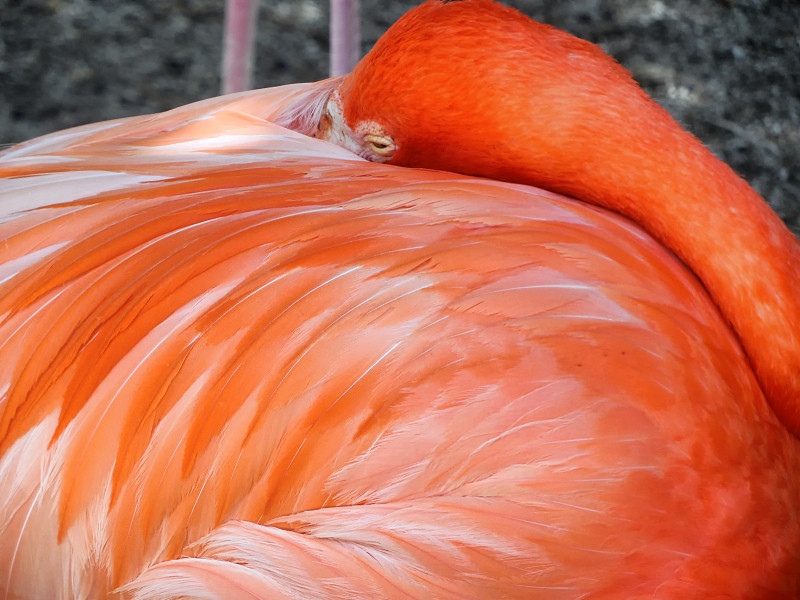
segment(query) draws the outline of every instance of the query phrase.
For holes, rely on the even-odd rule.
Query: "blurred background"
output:
[[[679,120],[763,194],[796,233],[800,233],[800,0],[505,0],[528,15],[599,44],[631,71],[640,84]],[[14,143],[63,128],[96,121],[160,111],[219,94],[224,0],[0,0],[0,144]],[[322,79],[328,75],[328,0],[264,0],[260,3],[254,84],[259,87]],[[418,2],[411,0],[361,0],[362,50],[364,54],[389,25]]]

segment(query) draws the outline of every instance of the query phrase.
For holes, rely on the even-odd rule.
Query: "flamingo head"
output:
[[[570,181],[582,181],[575,164],[595,164],[606,157],[588,156],[586,140],[596,139],[604,129],[616,138],[614,121],[625,120],[631,113],[630,101],[653,105],[624,69],[595,45],[534,21],[515,10],[488,0],[463,0],[456,2],[429,1],[406,14],[386,33],[329,98],[316,135],[345,147],[367,160],[414,167],[425,167],[536,185],[576,195],[581,191],[568,186]]]

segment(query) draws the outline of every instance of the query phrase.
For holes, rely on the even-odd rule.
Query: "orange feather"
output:
[[[587,197],[588,182],[566,182],[570,147],[539,155],[530,138],[498,138],[499,156],[480,145],[503,133],[485,128],[492,95],[441,105],[442,115],[409,132],[402,102],[430,102],[408,78],[408,96],[391,92],[389,76],[430,50],[430,78],[446,68],[423,41],[481,27],[487,43],[515,46],[525,36],[492,37],[491,19],[547,39],[537,60],[600,64],[599,88],[633,89],[634,102],[649,102],[600,51],[484,0],[427,3],[405,18],[348,79],[257,91],[198,103],[166,113],[77,128],[29,142],[0,154],[0,588],[6,598],[593,598],[790,598],[800,594],[800,443],[780,421],[761,390],[774,395],[726,303],[722,277],[709,282],[694,250],[683,261],[623,216],[531,186],[511,150],[552,160],[551,188]],[[366,120],[386,129],[402,163],[472,172],[518,183],[364,162],[340,147],[305,136],[315,130],[344,142]],[[600,187],[591,200],[624,210],[608,193],[621,167],[600,165],[572,169]],[[685,204],[698,175],[688,172],[689,184],[634,181],[629,188]],[[729,172],[703,155],[717,187],[753,197]],[[690,137],[668,124],[669,137],[698,153]],[[537,103],[548,117],[570,106],[567,86],[556,109]],[[620,155],[629,171],[641,146],[631,139],[632,152]],[[579,126],[562,143],[585,149]],[[770,221],[760,231],[791,247]],[[509,136],[527,130],[524,123],[510,122]],[[665,244],[681,239],[655,230]],[[775,245],[758,250],[775,261]],[[792,250],[781,263],[796,270]],[[446,137],[430,139],[432,122]]]

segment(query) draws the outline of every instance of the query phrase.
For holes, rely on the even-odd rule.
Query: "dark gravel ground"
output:
[[[627,67],[647,91],[760,191],[796,232],[800,232],[800,0],[506,0],[524,13],[597,43]],[[223,0],[190,0],[121,2],[113,0],[0,0],[0,143],[12,143],[63,128],[94,121],[159,111],[218,94]],[[327,75],[328,0],[274,0],[260,5],[256,87],[321,79]],[[391,23],[417,2],[413,0],[362,0],[363,48],[365,52]]]

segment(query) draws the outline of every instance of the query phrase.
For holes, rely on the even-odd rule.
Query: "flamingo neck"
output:
[[[769,401],[780,420],[795,436],[800,437],[800,243],[761,197],[727,165],[715,157],[695,138],[685,131],[658,107],[639,112],[645,119],[630,128],[610,128],[577,152],[573,159],[584,166],[576,183],[556,183],[549,187],[624,214],[637,222],[668,247],[698,276],[736,332]],[[614,157],[605,165],[596,158]],[[661,120],[662,126],[655,128],[653,117]]]
[[[438,152],[416,144],[401,160],[409,166],[424,166],[534,185],[609,208],[634,220],[671,250],[698,276],[734,329],[779,420],[800,439],[800,244],[765,201],[746,183],[644,93],[624,83],[616,89],[598,89],[583,95],[567,90],[551,102],[535,102],[541,109],[534,123],[525,123],[529,107],[517,100],[497,99],[498,106],[506,106],[476,126],[461,129],[471,136],[451,142],[458,151]],[[503,122],[491,123],[492,118],[514,122],[521,134],[503,135]]]

